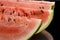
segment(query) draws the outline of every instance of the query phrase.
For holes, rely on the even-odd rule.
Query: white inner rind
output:
[[[40,19],[36,19],[39,20],[35,23],[37,23],[35,27],[32,31],[28,32],[30,33],[28,34],[20,40],[27,40],[34,34],[41,24],[42,20]]]
[[[51,22],[53,18],[53,10],[49,10],[49,15],[48,19],[45,24],[41,26],[39,30],[38,30],[36,34],[46,29]]]
[[[54,9],[49,8],[51,9],[47,10],[49,12],[49,16],[45,24],[40,27],[40,28],[36,33],[36,34],[46,29],[49,25],[53,19],[54,13]],[[54,5],[55,7],[55,2],[52,2],[52,7]]]

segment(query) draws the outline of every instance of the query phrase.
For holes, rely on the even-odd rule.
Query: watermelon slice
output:
[[[55,3],[55,2],[42,1],[31,1],[19,2],[14,2],[4,1],[0,1],[0,6],[10,6],[23,7],[29,8],[40,9],[44,9],[48,10],[52,9]]]
[[[12,7],[4,6],[0,6],[0,11],[1,9],[0,13],[1,12],[0,14],[6,15],[10,15],[19,16],[21,16],[19,17],[24,16],[29,18],[33,18],[42,19],[43,23],[40,29],[37,33],[41,32],[42,30],[46,29],[51,22],[53,18],[53,10],[45,10],[41,9],[43,10],[39,9],[36,9],[32,8],[34,9],[29,8],[17,7]],[[3,9],[4,11],[2,14]]]
[[[43,19],[43,23],[39,31],[37,33],[41,32],[42,30],[46,29],[51,22],[53,18],[54,5],[55,5],[55,2],[49,2],[49,1],[30,1],[28,2],[27,0],[26,2],[8,2],[8,1],[0,1],[0,4],[1,6],[9,6],[9,7],[12,6],[13,7],[14,6],[14,7],[21,7],[20,9],[18,8],[19,10],[21,10],[21,8],[23,8],[23,10],[22,10],[23,12],[20,11],[20,16],[25,16],[27,12],[29,16],[28,17],[30,17],[30,18],[33,17],[33,18],[38,18],[38,19],[40,18]],[[36,12],[36,14],[39,14],[39,16],[38,15],[32,16],[31,14],[32,14]],[[43,10],[44,11],[44,14],[43,13],[41,14],[40,10]],[[18,15],[19,13],[16,14],[13,14],[13,15]],[[28,10],[26,11],[26,9],[25,8],[28,8]],[[32,11],[32,13],[30,11]],[[15,9],[14,10],[16,11]],[[36,10],[36,9],[38,9]],[[28,10],[30,10],[28,11]],[[35,11],[33,12],[33,11]],[[48,12],[46,13],[46,12]],[[7,7],[8,8],[8,7]],[[30,9],[29,9],[30,8]],[[8,10],[7,10],[8,11]],[[26,12],[26,13],[25,13]],[[39,13],[38,12],[39,12]],[[9,14],[9,13],[8,13]],[[25,13],[25,14],[24,13]],[[40,13],[40,14],[39,13]],[[43,14],[43,15],[42,15]]]
[[[41,24],[41,19],[37,19],[31,18],[29,19],[25,17],[14,16],[10,15],[0,15],[0,40],[28,40],[36,31],[40,26]]]

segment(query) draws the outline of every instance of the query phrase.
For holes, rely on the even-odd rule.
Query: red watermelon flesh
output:
[[[14,16],[10,15],[0,15],[0,40],[26,40],[32,36],[36,31],[40,25],[41,24],[41,20],[40,19],[36,19],[32,18],[29,19],[25,17]]]
[[[27,17],[28,19],[33,18],[42,19],[42,26],[41,26],[39,31],[37,32],[40,32],[46,28],[50,23],[53,17],[53,15],[52,10],[47,10],[35,9],[28,8],[18,7],[10,7],[4,6],[0,6],[0,10],[1,9],[5,10],[4,11],[2,14],[2,10],[0,11],[1,13],[0,14],[5,15],[10,15],[14,16]]]
[[[51,6],[53,6],[55,2],[42,1],[34,1],[30,2],[32,1],[26,2],[10,2],[4,1],[0,1],[0,2],[2,5],[1,6],[7,6],[12,7],[10,6],[19,7],[23,7],[23,9],[22,11],[24,12],[19,11],[21,12],[20,15],[21,16],[26,16],[26,14],[27,11],[27,14],[29,14],[28,18],[32,18],[30,17],[37,18],[42,18],[43,19],[43,23],[41,27],[39,32],[40,32],[46,28],[46,26],[47,28],[50,23],[53,17],[53,10],[49,10],[54,7]],[[40,14],[39,17],[37,14],[36,16],[32,13],[34,12],[31,13],[31,12],[27,10],[26,12],[24,10],[26,10],[24,8],[31,8],[29,10],[33,9],[36,10],[36,9],[45,11],[49,13],[45,14],[45,12],[44,13],[43,15]],[[20,13],[14,13],[16,14],[12,14],[14,15],[18,15]],[[36,15],[37,13],[39,14],[40,13],[41,13],[39,10],[39,13],[37,12],[36,11]],[[32,14],[33,14],[34,15],[30,15]],[[3,5],[3,4],[4,4],[5,5]],[[42,6],[43,6],[43,7],[42,8]],[[19,8],[18,7],[18,9],[19,9]],[[20,8],[20,10],[21,10],[21,9]],[[16,10],[15,9],[15,11],[16,11]],[[43,16],[44,15],[46,16]],[[46,18],[45,19],[45,17],[46,17]]]
[[[42,19],[43,20],[43,24],[46,22],[49,17],[50,14],[49,10],[47,10],[35,9],[25,8],[21,7],[17,8],[19,7],[13,7],[3,6],[1,7],[0,5],[0,11],[1,9],[0,14],[6,15],[10,15],[19,16],[21,17],[24,16],[30,18],[35,18]]]
[[[51,9],[54,4],[54,2],[42,1],[32,1],[20,2],[14,2],[4,1],[0,1],[0,6],[11,6],[22,7],[31,8],[40,9],[44,9],[48,10]]]

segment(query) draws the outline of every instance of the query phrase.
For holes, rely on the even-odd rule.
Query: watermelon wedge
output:
[[[33,18],[42,19],[43,23],[38,32],[37,33],[41,32],[42,30],[46,29],[51,22],[53,18],[53,11],[55,10],[47,10],[41,9],[43,10],[39,9],[37,9],[31,8],[33,9],[29,8],[19,7],[12,7],[4,6],[0,6],[0,11],[1,9],[0,13],[1,12],[0,14],[7,15],[8,15],[20,16],[21,17],[22,16],[30,18]],[[4,11],[2,14],[3,9]]]
[[[53,18],[54,6],[55,5],[55,2],[49,2],[49,1],[26,1],[26,2],[9,2],[9,1],[0,1],[0,4],[1,6],[9,6],[9,7],[20,7],[20,9],[18,8],[16,8],[20,10],[20,16],[26,16],[26,13],[28,13],[29,16],[28,16],[29,18],[33,17],[33,18],[38,18],[38,19],[40,18],[43,19],[43,23],[40,29],[37,33],[41,32],[42,30],[46,29],[48,26],[50,24]],[[36,14],[39,14],[39,16],[38,15],[34,15],[34,16],[31,15],[31,14],[34,14],[36,12]],[[44,11],[44,14],[43,13],[41,14],[41,10],[43,10]],[[13,14],[13,15],[18,15],[19,13],[16,14]],[[23,9],[22,11],[24,12],[21,12],[21,8]],[[26,9],[25,8],[29,9],[26,12]],[[9,13],[8,14],[10,15]],[[14,9],[16,11],[15,9]],[[33,11],[31,12],[31,11]],[[38,13],[38,12],[40,12]],[[46,13],[46,12],[48,12]],[[8,7],[7,7],[8,8]],[[7,10],[8,11],[8,10]],[[29,10],[29,11],[28,11]],[[46,12],[45,11],[46,11]],[[7,14],[7,13],[6,13]],[[25,14],[24,14],[25,13]],[[40,14],[39,13],[40,13]],[[43,15],[42,14],[43,14]]]
[[[55,2],[43,1],[30,1],[18,2],[14,2],[4,1],[0,1],[0,6],[9,6],[22,7],[30,8],[39,9],[44,9],[49,10],[53,8],[55,3]]]
[[[31,19],[25,18],[27,17],[22,17],[9,15],[0,15],[0,40],[28,40],[36,31],[40,26],[41,24],[41,19],[29,18]]]

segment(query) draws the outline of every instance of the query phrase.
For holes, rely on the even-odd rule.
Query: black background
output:
[[[54,40],[60,40],[60,35],[59,37],[60,33],[59,34],[60,30],[60,5],[59,7],[60,3],[60,2],[56,1],[55,2],[55,6],[54,13],[54,17],[50,25],[49,26],[46,30],[51,33],[54,38]]]

